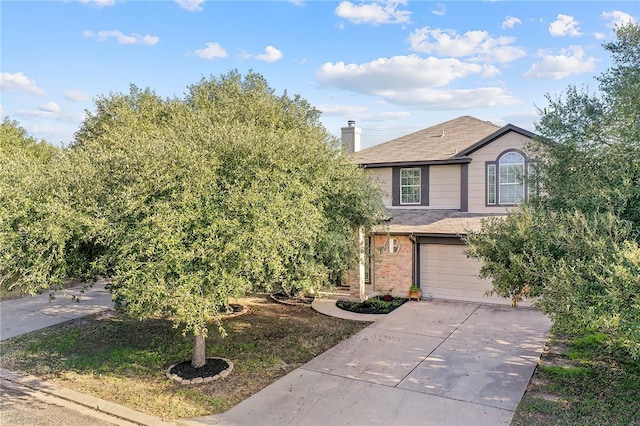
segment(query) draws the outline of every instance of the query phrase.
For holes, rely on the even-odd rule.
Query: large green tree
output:
[[[616,28],[617,39],[603,46],[612,54],[613,66],[598,78],[599,91],[593,93],[570,86],[562,96],[547,96],[548,105],[540,109],[541,116],[535,130],[543,139],[532,146],[531,151],[538,156],[538,175],[533,178],[540,191],[521,208],[509,214],[506,218],[487,221],[481,232],[468,235],[469,254],[485,261],[480,275],[493,278],[495,293],[505,297],[534,297],[537,305],[550,315],[557,325],[573,331],[596,330],[608,334],[615,341],[628,349],[634,357],[640,356],[640,148],[640,28],[637,23]]]
[[[276,95],[261,75],[252,72],[243,77],[235,71],[217,78],[204,79],[190,87],[184,99],[162,99],[151,91],[132,87],[129,94],[114,94],[96,99],[96,113],[90,113],[78,133],[67,160],[69,191],[77,196],[72,207],[95,224],[83,241],[92,254],[90,272],[111,276],[111,288],[119,308],[140,319],[164,315],[194,335],[193,367],[199,367],[205,363],[205,341],[211,321],[227,310],[229,299],[256,288],[269,289],[279,286],[292,293],[324,284],[352,265],[357,256],[354,228],[373,225],[381,209],[379,189],[337,147],[319,121],[319,112],[298,96]]]
[[[65,177],[60,167],[65,154],[62,149],[30,137],[20,125],[6,117],[0,125],[0,285],[8,289],[18,287],[25,293],[34,294],[62,283],[79,263],[79,238],[90,224],[70,208],[70,195],[65,189]]]

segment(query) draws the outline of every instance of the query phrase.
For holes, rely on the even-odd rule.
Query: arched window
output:
[[[527,161],[524,155],[517,151],[506,151],[500,155],[496,162],[487,162],[486,174],[487,192],[487,205],[514,205],[522,203],[527,196],[526,186]]]
[[[525,194],[525,160],[524,156],[517,152],[511,151],[500,157],[498,162],[499,184],[499,204],[518,204],[523,201]]]

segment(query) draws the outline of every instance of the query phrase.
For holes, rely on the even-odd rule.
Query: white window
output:
[[[487,177],[486,175],[487,182],[487,205],[496,205],[496,164],[487,164]]]
[[[526,188],[527,182],[531,183],[527,176],[529,164],[524,155],[516,151],[507,151],[498,157],[497,161],[486,162],[486,202],[487,206],[499,206],[516,205],[522,203],[527,197],[530,188]]]
[[[395,238],[388,238],[385,244],[385,252],[390,255],[395,255],[399,252],[400,244],[399,246],[399,241]]]
[[[421,168],[405,168],[400,170],[400,205],[413,205],[421,203]]]
[[[512,151],[504,155],[500,158],[498,163],[499,177],[499,203],[502,205],[512,205],[521,203],[525,195],[525,159],[521,154]]]

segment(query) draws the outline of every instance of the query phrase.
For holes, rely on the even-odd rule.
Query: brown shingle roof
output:
[[[384,234],[388,233],[393,234],[440,234],[463,235],[470,231],[476,231],[480,230],[482,220],[488,217],[504,216],[501,214],[484,214],[461,212],[454,210],[416,209],[394,209],[388,208],[389,220],[373,230],[373,233]]]
[[[492,123],[469,116],[463,116],[372,147],[352,154],[353,161],[359,164],[371,164],[418,161],[438,161],[450,159],[458,153],[480,141],[500,129],[500,127]]]

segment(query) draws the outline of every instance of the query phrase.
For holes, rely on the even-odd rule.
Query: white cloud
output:
[[[467,57],[474,61],[481,60],[491,62],[510,62],[526,55],[526,50],[512,45],[516,39],[512,37],[503,37],[494,38],[485,31],[469,31],[461,35],[454,30],[431,29],[427,27],[413,31],[408,38],[411,50],[421,52],[453,57]]]
[[[49,102],[40,106],[39,109],[40,111],[54,113],[59,113],[61,110],[60,106],[56,103],[52,101]]]
[[[44,90],[38,86],[35,80],[28,77],[22,72],[13,73],[2,72],[0,75],[0,89],[8,91],[23,91],[38,95],[44,94]]]
[[[617,11],[605,12],[601,13],[601,17],[607,21],[607,26],[611,28],[629,23],[636,23],[636,18],[624,12],[615,10]]]
[[[344,116],[351,117],[357,117],[359,121],[378,121],[397,120],[407,118],[411,115],[409,112],[401,111],[385,111],[379,112],[371,111],[365,106],[348,105],[338,104],[325,104],[317,107],[323,114],[323,116],[335,116],[340,117]]]
[[[557,20],[553,22],[549,25],[549,32],[552,36],[556,37],[561,36],[569,36],[573,37],[583,35],[580,31],[579,24],[572,16],[561,14],[557,14]]]
[[[45,119],[69,123],[80,123],[85,117],[85,113],[66,113],[62,112],[57,104],[51,102],[42,106],[37,110],[17,110],[16,115],[20,117],[25,117]],[[50,104],[54,104],[56,106],[48,105]],[[54,111],[57,106],[58,110]],[[47,110],[47,108],[52,109],[54,110]]]
[[[79,90],[74,89],[70,89],[65,92],[65,99],[66,99],[73,102],[86,102],[90,100],[91,99],[89,95]]]
[[[265,48],[265,54],[255,55],[254,59],[267,62],[275,62],[281,59],[283,56],[282,52],[273,46],[270,45]]]
[[[408,56],[395,56],[391,58],[382,58],[363,64],[347,64],[343,62],[331,63],[325,63],[316,73],[317,80],[323,85],[370,95],[380,95],[392,91],[410,90],[427,87],[441,87],[454,81],[471,75],[490,76],[500,73],[495,67],[465,62],[452,58],[441,59],[432,57],[426,58],[421,58],[416,55]]]
[[[103,42],[111,38],[115,38],[119,44],[126,45],[134,44],[153,45],[158,44],[159,38],[148,34],[143,36],[139,34],[126,35],[117,30],[99,31],[97,34],[89,30],[83,31],[83,36],[90,38],[97,38],[98,41]]]
[[[85,4],[89,4],[96,7],[100,8],[109,6],[113,6],[116,2],[116,0],[78,0],[80,3]]]
[[[594,37],[598,40],[602,40],[606,38],[606,35],[604,33],[600,32],[596,32],[595,34],[594,32]]]
[[[324,86],[347,90],[361,94],[379,96],[386,102],[397,105],[429,110],[446,109],[457,109],[515,104],[519,101],[500,87],[483,87],[468,89],[445,90],[439,88],[459,79],[472,75],[494,75],[499,72],[492,66],[466,62],[453,58],[421,58],[416,55],[410,55],[378,59],[364,64],[326,63],[317,71],[316,76],[319,83]]]
[[[305,6],[305,2],[300,0],[289,0],[289,3],[293,4],[295,6]]]
[[[398,10],[398,5],[407,5],[407,0],[390,0],[388,1],[377,1],[372,3],[356,5],[348,1],[343,1],[336,7],[335,11],[336,15],[349,21],[356,24],[370,23],[374,25],[385,24],[390,24],[409,23],[411,12],[406,10]]]
[[[0,105],[0,119],[3,119],[7,114],[7,113],[2,105]]]
[[[556,56],[547,52],[540,52],[542,60],[533,64],[531,68],[523,74],[526,77],[539,78],[548,78],[556,80],[564,78],[571,75],[594,71],[596,67],[596,59],[593,57],[585,57],[584,49],[580,46],[571,46],[567,49],[562,49]]]
[[[204,4],[205,0],[175,0],[175,1],[179,6],[181,8],[191,12],[198,12],[203,11],[203,9],[202,5]]]
[[[507,16],[503,22],[502,24],[502,28],[505,29],[510,28],[508,29],[514,28],[515,24],[520,24],[522,23],[520,19],[516,17],[508,16]]]
[[[401,91],[384,95],[384,99],[388,102],[409,107],[426,110],[448,110],[478,108],[494,107],[521,103],[518,99],[505,91],[505,89],[498,87],[479,87],[481,88],[446,90],[437,90],[426,88],[408,91]]]
[[[446,13],[446,8],[445,4],[441,3],[437,3],[435,7],[431,10],[432,14],[439,16],[444,16]]]
[[[196,55],[201,58],[210,60],[216,58],[223,58],[228,56],[228,55],[225,49],[221,47],[218,43],[212,42],[207,42],[204,49],[199,49],[195,51]]]

